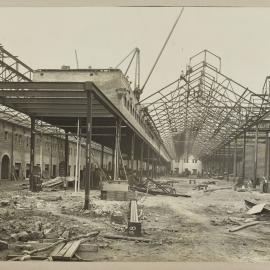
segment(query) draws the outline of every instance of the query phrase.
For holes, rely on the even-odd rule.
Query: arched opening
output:
[[[7,179],[9,178],[9,174],[10,160],[8,156],[6,155],[4,155],[2,159],[1,170],[1,179]]]

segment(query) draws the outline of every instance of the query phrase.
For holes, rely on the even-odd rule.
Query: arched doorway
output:
[[[8,179],[9,177],[9,172],[10,160],[8,156],[6,155],[4,155],[2,159],[1,172],[1,179]]]

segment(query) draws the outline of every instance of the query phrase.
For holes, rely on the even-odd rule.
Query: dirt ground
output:
[[[89,260],[98,261],[141,261],[222,262],[270,262],[270,218],[260,216],[248,215],[244,199],[260,202],[270,203],[270,194],[263,194],[258,191],[237,192],[232,189],[226,189],[209,192],[202,190],[193,190],[194,184],[189,184],[189,179],[179,178],[165,178],[175,181],[174,186],[177,192],[191,195],[191,198],[147,195],[142,193],[138,193],[138,202],[139,210],[142,214],[143,237],[151,239],[149,243],[131,241],[106,239],[101,236],[107,233],[126,235],[126,219],[121,225],[111,221],[111,215],[116,211],[126,218],[128,211],[128,202],[104,201],[100,199],[100,191],[90,191],[91,205],[91,210],[83,210],[84,193],[80,192],[75,194],[72,189],[46,192],[33,193],[21,188],[21,182],[0,182],[0,202],[4,201],[3,205],[0,205],[0,239],[9,243],[10,249],[0,251],[0,259],[5,261],[8,254],[21,254],[15,244],[22,243],[44,242],[49,238],[56,240],[67,230],[71,237],[93,231],[99,230],[100,234],[89,242],[100,246],[99,251],[84,253],[82,257]],[[255,220],[261,219],[260,224],[235,232],[229,232],[229,229]],[[207,189],[214,189],[224,187],[230,187],[234,184],[225,180],[215,180],[217,184],[209,185]],[[26,231],[29,238],[17,240],[14,234]],[[197,185],[210,179],[197,179]]]

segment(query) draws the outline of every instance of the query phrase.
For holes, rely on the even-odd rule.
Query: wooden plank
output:
[[[81,240],[76,240],[78,241],[74,241],[70,247],[66,252],[64,255],[64,257],[68,258],[72,258],[75,253],[79,247],[81,243]]]
[[[257,225],[261,222],[256,221],[254,222],[253,222],[239,226],[228,230],[230,231],[228,232],[233,232],[238,231],[245,228],[256,225]]]
[[[130,237],[126,236],[118,235],[104,234],[106,235],[101,235],[105,238],[110,239],[123,240],[132,241],[147,242],[147,243],[151,242],[151,239],[144,238],[140,237]]]
[[[54,258],[52,259],[55,260],[62,260],[64,259],[64,255],[71,246],[72,246],[73,242],[73,241],[66,243],[65,246],[55,255],[50,257]]]
[[[61,243],[57,245],[54,250],[50,253],[50,257],[52,257],[56,255],[65,245],[65,243]]]

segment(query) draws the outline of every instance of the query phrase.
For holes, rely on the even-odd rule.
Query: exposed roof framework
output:
[[[268,114],[269,110],[269,92],[267,88],[270,84],[267,80],[265,84],[263,94],[257,94],[221,73],[221,58],[206,50],[205,50],[190,58],[185,75],[183,71],[179,79],[166,86],[152,95],[141,101],[145,108],[151,116],[164,142],[173,150],[176,158],[179,158],[181,155],[190,153],[199,158],[203,158],[212,155],[215,151],[220,149],[235,138],[240,136],[245,129],[255,125],[260,120]]]
[[[22,61],[5,49],[0,44],[0,82],[31,82],[33,74],[33,69],[27,65]],[[9,107],[2,105],[4,103],[0,101],[0,115],[1,119],[19,125],[21,125],[27,128],[30,128],[30,120],[29,116],[21,112],[15,110]],[[37,131],[55,134],[56,133],[60,135],[64,133],[64,130],[57,127],[52,126],[45,123],[43,121],[37,120],[36,127]]]

